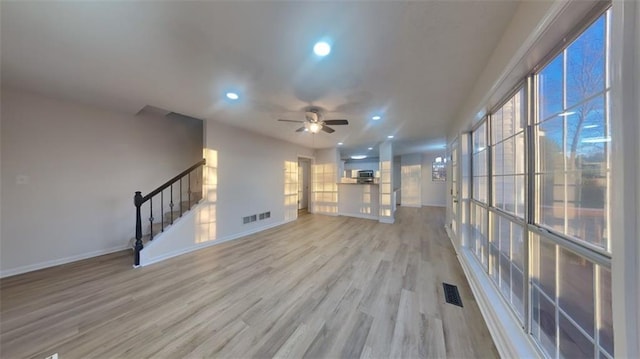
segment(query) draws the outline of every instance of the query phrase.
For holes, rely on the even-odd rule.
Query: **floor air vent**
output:
[[[455,305],[462,307],[463,307],[460,295],[457,286],[445,283],[443,283],[444,293],[446,302]]]

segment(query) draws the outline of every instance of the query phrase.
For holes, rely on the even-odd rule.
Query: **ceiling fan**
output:
[[[342,119],[322,120],[320,110],[316,108],[310,108],[305,114],[305,120],[294,120],[278,119],[278,121],[287,122],[301,123],[305,124],[294,132],[306,132],[317,133],[321,130],[328,133],[332,133],[336,131],[327,125],[335,126],[336,125],[349,125],[348,120]]]

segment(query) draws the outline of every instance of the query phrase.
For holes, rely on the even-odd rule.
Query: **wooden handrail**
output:
[[[154,190],[149,193],[141,198],[141,202],[138,204],[141,205],[152,197],[161,192],[184,177],[197,168],[206,164],[206,159],[202,159],[202,160],[185,170]]]

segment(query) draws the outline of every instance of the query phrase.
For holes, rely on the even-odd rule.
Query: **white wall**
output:
[[[1,189],[1,253],[0,274],[4,276],[54,265],[126,248],[134,234],[135,209],[133,205],[134,190],[148,192],[202,158],[202,123],[171,120],[164,117],[136,116],[43,97],[39,95],[3,88],[2,92]],[[26,184],[17,185],[17,176],[24,176]]]
[[[240,233],[251,232],[258,228],[284,223],[285,215],[284,190],[284,179],[285,161],[298,162],[298,156],[313,157],[313,151],[290,143],[256,134],[215,121],[211,120],[205,122],[205,145],[207,149],[217,151],[217,175],[216,234],[217,240],[236,236]],[[242,217],[265,212],[271,211],[271,218],[247,224],[242,224]]]
[[[445,207],[447,204],[447,187],[446,182],[442,182],[432,181],[432,164],[436,157],[444,157],[444,152],[427,152],[422,154],[422,206],[438,206]]]

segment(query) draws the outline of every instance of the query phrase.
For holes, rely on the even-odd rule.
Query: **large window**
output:
[[[537,74],[537,115],[535,119],[535,130],[537,153],[535,184],[538,197],[536,201],[536,223],[563,235],[606,250],[610,249],[609,234],[610,132],[608,102],[610,88],[607,69],[608,57],[608,23],[608,13],[599,18],[571,44]]]
[[[499,288],[501,293],[523,323],[524,321],[524,231],[525,197],[525,91],[522,87],[517,93],[491,114],[490,119],[491,129],[490,144],[492,156],[491,175],[492,182],[491,225],[489,248],[490,266],[491,277]]]
[[[462,145],[461,158],[471,155],[471,179],[462,177],[462,189],[468,181],[472,189],[468,217],[461,217],[463,228],[469,228],[465,246],[485,268],[486,273],[532,339],[548,358],[610,358],[614,357],[611,288],[610,190],[610,97],[609,64],[610,11],[606,11],[583,28],[564,48],[541,67],[472,131],[467,149]]]
[[[609,23],[610,15],[608,11],[597,19],[568,46],[536,74],[535,96],[537,103],[533,126],[535,138],[535,225],[551,232],[531,233],[531,333],[549,357],[613,357],[613,334],[611,314],[611,274],[606,265],[608,255],[587,255],[591,248],[606,252],[610,251],[609,227],[610,159],[609,77],[607,67],[609,59]]]

